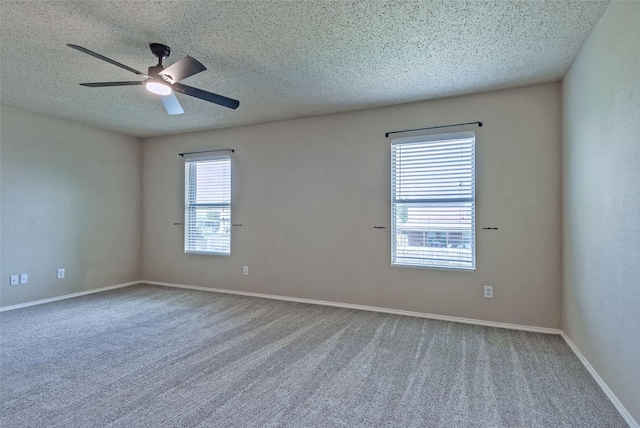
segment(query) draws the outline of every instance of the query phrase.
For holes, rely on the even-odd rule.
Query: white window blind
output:
[[[185,157],[185,253],[214,254],[230,255],[231,208],[231,160],[229,155],[213,156]]]
[[[475,134],[471,132],[393,139],[392,146],[391,184],[392,190],[392,265],[460,269],[475,269]]]

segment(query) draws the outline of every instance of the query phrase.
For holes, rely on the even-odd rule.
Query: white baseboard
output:
[[[0,307],[0,312],[8,311],[26,307],[48,303],[56,301],[68,299],[81,296],[105,291],[129,286],[138,284],[142,281],[132,281],[134,282],[123,283],[80,292],[68,294],[51,298],[28,302],[4,307]]]
[[[561,335],[565,341],[582,363],[587,370],[598,384],[625,420],[630,428],[640,428],[640,426],[626,409],[613,392],[599,375],[593,367],[572,340],[567,335],[563,330]]]
[[[231,290],[181,284],[153,281],[141,280],[140,283],[170,287],[239,295],[285,301],[311,304],[368,311],[424,318],[485,326],[550,334],[562,334],[562,330],[556,329],[496,322],[473,319],[401,310],[361,305],[303,298],[299,298],[276,295]]]

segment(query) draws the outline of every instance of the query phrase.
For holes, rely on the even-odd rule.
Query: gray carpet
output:
[[[13,427],[357,427],[626,427],[625,422],[560,336],[523,332],[377,313],[145,285],[139,285],[83,297],[0,313],[1,349],[0,426]]]

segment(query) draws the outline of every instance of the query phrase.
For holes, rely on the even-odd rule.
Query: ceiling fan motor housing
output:
[[[164,66],[160,64],[159,65],[153,66],[148,67],[148,72],[147,74],[153,78],[159,77],[158,74],[162,71],[164,70]]]

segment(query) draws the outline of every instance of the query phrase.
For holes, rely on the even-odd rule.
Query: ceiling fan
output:
[[[175,94],[177,92],[197,98],[235,110],[239,105],[239,101],[200,89],[179,83],[184,79],[206,70],[205,66],[195,59],[188,55],[166,68],[162,65],[162,60],[170,56],[170,47],[153,42],[150,46],[151,51],[158,59],[158,65],[149,67],[146,74],[78,45],[67,44],[67,46],[144,77],[143,81],[129,81],[86,83],[80,83],[80,85],[90,87],[129,86],[134,85],[145,85],[147,90],[159,96],[168,114],[173,115],[185,113]]]

